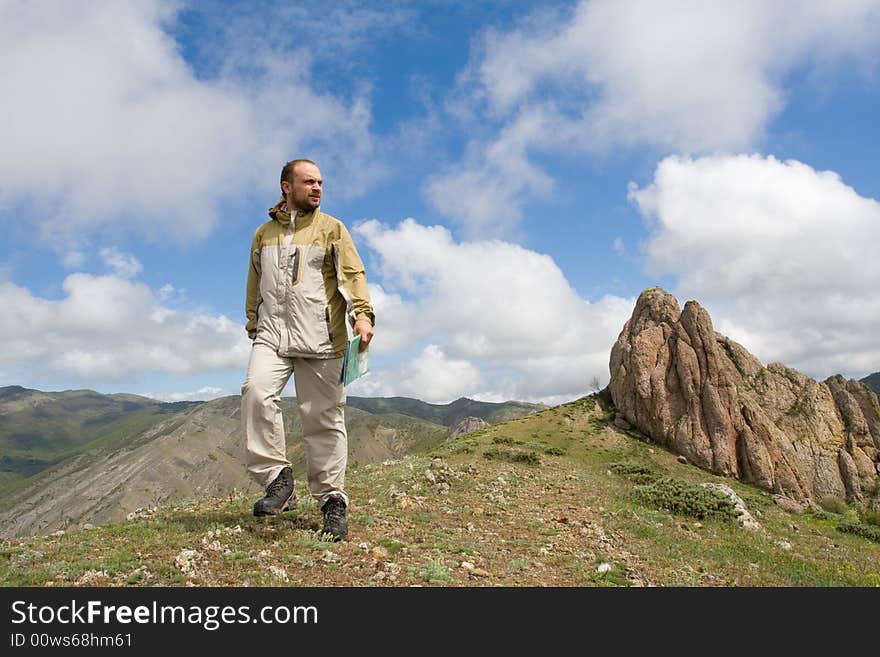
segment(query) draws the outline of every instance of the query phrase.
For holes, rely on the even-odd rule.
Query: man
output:
[[[325,533],[340,541],[347,536],[346,509],[350,501],[343,488],[348,451],[344,414],[345,396],[341,378],[342,359],[348,340],[346,318],[361,339],[362,349],[372,340],[374,319],[364,268],[347,228],[337,219],[320,211],[322,175],[314,161],[300,159],[286,163],[281,174],[282,199],[268,212],[271,219],[256,229],[250,253],[246,298],[247,332],[253,343],[245,382],[242,387],[242,419],[246,436],[248,472],[266,489],[266,495],[254,504],[254,516],[277,515],[295,502],[294,483],[287,451],[279,396],[293,373],[303,430],[309,490],[322,509]]]

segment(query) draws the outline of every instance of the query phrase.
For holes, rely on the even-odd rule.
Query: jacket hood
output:
[[[291,222],[291,215],[286,206],[286,199],[282,196],[276,205],[268,210],[268,215],[273,219],[286,226]]]
[[[273,219],[279,222],[281,225],[286,226],[290,224],[291,218],[291,214],[286,205],[286,199],[282,196],[278,203],[268,210],[268,215]],[[320,206],[313,211],[305,215],[298,215],[301,216],[316,216],[320,210]]]

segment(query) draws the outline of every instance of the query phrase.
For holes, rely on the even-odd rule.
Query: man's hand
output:
[[[356,320],[354,327],[354,332],[360,335],[361,339],[359,347],[359,353],[364,351],[367,347],[373,335],[373,328],[371,323],[367,319]]]

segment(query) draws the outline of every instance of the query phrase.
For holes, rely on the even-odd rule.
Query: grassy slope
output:
[[[126,444],[128,440],[172,414],[187,410],[198,403],[164,403],[132,395],[105,395],[87,390],[56,392],[44,392],[16,387],[0,388],[0,451],[3,455],[0,482],[0,508],[6,508],[20,491],[43,472],[64,461],[77,456],[111,451]]]
[[[345,585],[558,586],[655,585],[880,586],[880,544],[836,530],[839,515],[791,515],[776,507],[766,493],[677,462],[675,455],[607,425],[611,414],[587,398],[493,427],[394,462],[350,468],[346,485],[352,498],[349,540],[338,545],[321,540],[319,513],[311,499],[301,499],[295,510],[273,520],[254,519],[250,514],[252,499],[238,496],[170,506],[126,523],[78,533],[0,541],[0,585],[246,585]],[[633,481],[612,471],[613,463],[637,464],[686,482],[724,481],[739,493],[764,528],[759,532],[744,530],[735,521],[674,515],[636,501]],[[606,562],[611,569],[600,573],[597,566]]]
[[[490,424],[502,422],[529,414],[546,407],[542,405],[511,401],[496,403],[478,401],[462,398],[448,404],[432,404],[415,399],[402,397],[380,398],[348,397],[347,405],[375,414],[398,413],[426,420],[433,423],[451,427],[467,416],[479,417]]]

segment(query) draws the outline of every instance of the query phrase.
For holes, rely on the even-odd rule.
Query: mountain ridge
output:
[[[46,532],[117,521],[139,507],[152,507],[177,499],[244,491],[254,494],[260,491],[246,475],[240,420],[240,396],[232,395],[204,402],[161,402],[147,398],[128,399],[124,393],[105,395],[91,391],[48,393],[17,387],[0,388],[0,444],[18,444],[19,453],[34,460],[36,472],[11,472],[16,463],[4,454],[6,471],[0,492],[0,536]],[[491,417],[523,415],[536,409],[537,405],[476,402],[464,399],[448,405],[432,405],[409,398],[352,398],[344,411],[349,435],[349,459],[352,466],[400,458],[413,450],[423,450],[447,440],[452,428],[421,417],[426,416],[449,421],[465,410]],[[302,478],[306,469],[296,399],[284,396],[281,401],[290,460],[296,476]],[[26,452],[28,442],[34,445],[42,460]],[[357,406],[381,408],[382,413],[372,413]]]

